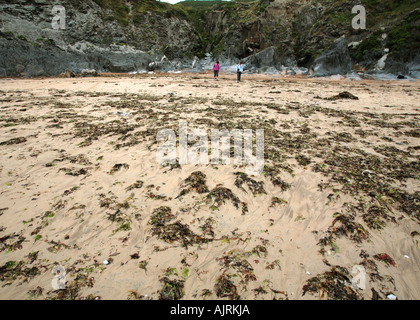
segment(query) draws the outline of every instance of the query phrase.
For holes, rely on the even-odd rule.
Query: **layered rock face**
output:
[[[391,73],[420,77],[420,12],[415,0],[392,0],[388,2],[370,1],[366,4],[366,29],[358,30],[352,27],[353,6],[360,4],[359,0],[344,1],[314,0],[260,0],[245,2],[227,2],[202,9],[188,10],[182,4],[174,6],[150,0],[62,0],[59,4],[65,11],[64,29],[55,28],[54,23],[59,15],[54,0],[14,0],[0,3],[0,76],[42,76],[58,75],[67,69],[78,74],[84,69],[94,69],[100,72],[127,72],[141,70],[199,69],[217,59],[226,65],[236,63],[238,59],[243,59],[247,69],[262,72],[290,67],[312,70],[315,76],[347,73],[353,70],[361,70],[372,73]]]
[[[332,46],[327,50],[321,53],[315,60],[312,66],[314,72],[314,76],[329,76],[339,74],[346,74],[352,71],[352,64],[348,48],[348,45],[345,37],[343,36],[334,42]]]
[[[128,20],[116,19],[115,12],[102,6],[91,0],[83,1],[60,1],[60,6],[65,9],[65,21],[57,19],[61,12],[57,10],[56,2],[51,0],[15,1],[0,4],[0,57],[0,76],[11,76],[22,75],[27,76],[56,75],[68,69],[77,73],[84,69],[95,69],[99,71],[127,72],[139,69],[145,69],[156,60],[160,60],[165,53],[172,60],[177,59],[182,61],[182,57],[190,55],[197,40],[196,35],[189,21],[170,12],[164,16],[152,11],[138,12],[129,2],[124,6]]]
[[[246,61],[251,68],[265,67],[269,65],[278,69],[283,66],[292,67],[303,67],[314,70],[314,75],[344,74],[353,70],[363,70],[370,73],[391,73],[409,75],[417,78],[419,74],[420,23],[420,11],[415,1],[407,0],[383,2],[379,1],[366,2],[366,29],[358,29],[353,26],[353,19],[357,16],[353,12],[353,7],[361,4],[359,0],[342,1],[314,0],[299,1],[287,0],[264,0],[257,2],[242,3],[232,7],[222,6],[207,13],[205,23],[207,31],[218,35],[209,46],[220,57],[229,58],[233,55]],[[272,48],[278,48],[274,54]]]

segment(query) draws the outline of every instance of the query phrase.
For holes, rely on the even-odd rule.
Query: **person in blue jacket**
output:
[[[243,71],[243,66],[240,60],[236,66],[237,78],[237,80],[238,84],[241,80],[241,75]]]

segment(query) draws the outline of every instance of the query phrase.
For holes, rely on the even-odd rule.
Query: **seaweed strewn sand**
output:
[[[153,75],[122,75],[77,79],[0,80],[0,131],[2,138],[0,142],[0,298],[42,299],[386,299],[391,294],[400,299],[420,299],[420,281],[418,277],[420,226],[420,90],[418,82],[354,81],[244,75],[243,83],[237,84],[231,76],[222,73],[216,86],[208,73],[194,75],[157,73]],[[202,129],[210,138],[211,129],[264,129],[264,166],[261,175],[248,174],[243,164],[210,164],[157,163],[157,133],[163,129],[173,130],[179,146],[179,120],[187,121],[189,129]],[[65,269],[65,289],[54,290],[51,284],[59,265]],[[366,277],[364,289],[354,283],[357,276],[354,270],[364,270]],[[232,143],[229,154],[235,153]]]

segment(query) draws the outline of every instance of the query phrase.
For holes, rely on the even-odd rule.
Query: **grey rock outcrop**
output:
[[[275,67],[279,66],[278,65],[279,59],[278,54],[278,50],[275,46],[271,46],[255,54],[245,58],[241,60],[247,67],[247,69],[252,68]]]
[[[314,76],[329,76],[337,74],[346,74],[350,72],[352,68],[352,64],[350,56],[348,49],[347,42],[346,38],[343,36],[338,39],[332,44],[330,48],[320,54],[314,61],[311,67],[314,72]]]
[[[209,69],[215,60],[219,60],[223,66],[231,66],[241,59],[250,72],[268,72],[285,71],[289,73],[306,74],[306,69],[313,68],[315,77],[350,73],[352,68],[368,73],[391,73],[419,77],[420,63],[417,55],[419,43],[419,10],[402,4],[387,6],[382,5],[372,11],[372,15],[376,14],[382,18],[365,30],[351,30],[351,9],[359,0],[352,0],[339,3],[328,1],[261,0],[257,2],[234,2],[227,4],[218,3],[210,9],[201,9],[193,14],[181,6],[173,6],[152,0],[109,0],[105,1],[93,0],[12,0],[0,2],[0,76],[23,76],[27,77],[59,75],[66,70],[79,74],[84,69],[94,69],[98,72],[133,72],[181,70],[200,71]],[[57,4],[65,8],[65,29],[55,29],[51,23],[57,15],[53,9]],[[348,49],[346,41],[357,44]],[[204,58],[207,53],[211,56],[211,62]],[[395,19],[388,19],[388,9]]]
[[[409,76],[413,78],[420,79],[420,53],[417,53],[411,61],[405,62],[401,61],[398,56],[391,56],[387,59],[385,64],[384,71],[386,73],[392,74]]]
[[[67,69],[77,73],[83,68],[90,68],[92,63],[88,61],[88,57],[82,55],[69,53],[55,47],[47,48],[39,48],[26,41],[20,40],[8,40],[0,38],[0,66],[3,76],[23,76],[30,77],[59,75]]]
[[[412,62],[408,64],[409,72],[409,76],[410,76],[416,79],[420,79],[420,53],[418,53],[415,58]]]
[[[136,2],[124,4],[128,10],[134,10],[127,16],[131,16],[129,23],[125,24],[115,18],[115,12],[105,6],[99,6],[95,0],[77,1],[64,0],[59,3],[65,10],[65,29],[54,29],[52,23],[54,16],[53,8],[58,3],[53,0],[32,1],[24,0],[13,0],[0,3],[0,76],[21,76],[28,77],[60,75],[67,69],[72,72],[79,73],[84,69],[94,69],[98,72],[127,72],[147,69],[151,63],[155,62],[158,56],[165,54],[171,59],[176,59],[193,50],[196,41],[196,37],[191,22],[184,17],[168,14],[163,16],[151,11],[145,11],[142,15],[138,15],[134,7]],[[158,63],[157,68],[168,69],[168,63]]]

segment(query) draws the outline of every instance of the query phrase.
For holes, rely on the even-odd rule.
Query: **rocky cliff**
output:
[[[352,0],[348,1],[312,0],[262,0],[207,3],[205,6],[195,7],[188,1],[175,6],[150,0],[64,0],[59,3],[65,10],[65,29],[53,29],[52,22],[58,14],[52,10],[57,2],[53,0],[14,0],[0,3],[0,76],[27,76],[56,75],[67,69],[77,73],[86,68],[100,71],[125,72],[143,69],[177,69],[200,65],[195,57],[204,58],[206,54],[231,64],[238,59],[245,59],[247,67],[263,71],[268,68],[301,67],[314,70],[316,76],[347,72],[352,69],[370,72],[389,72],[420,77],[420,11],[417,0]],[[361,3],[366,9],[366,29],[355,30],[352,26],[352,7]]]
[[[238,3],[219,4],[207,11],[202,25],[211,34],[219,36],[209,38],[213,40],[210,44],[210,48],[217,56],[243,58],[269,49],[268,63],[278,68],[282,65],[304,67],[312,69],[322,69],[319,75],[324,75],[347,72],[350,68],[372,72],[391,72],[420,77],[420,13],[419,2],[414,0],[391,0],[387,1],[369,0],[332,1],[328,0],[263,0]],[[353,7],[362,4],[366,10],[366,29],[353,29],[352,22],[356,15],[352,11]],[[247,58],[248,62],[255,61],[257,67],[265,63],[261,59]],[[272,56],[273,47],[277,49],[275,57]],[[335,43],[342,39],[339,46]],[[343,49],[343,45],[347,45],[348,49]],[[325,60],[325,55],[329,55],[329,59]],[[317,62],[323,62],[322,68]],[[332,64],[330,70],[326,67]],[[335,64],[341,64],[341,69]]]
[[[181,10],[174,9],[171,5],[152,1],[120,1],[66,0],[58,2],[65,10],[64,30],[53,25],[54,18],[61,12],[53,10],[57,2],[52,0],[15,0],[0,3],[0,76],[8,76],[23,75],[27,76],[56,75],[68,69],[76,73],[87,67],[100,71],[125,72],[146,68],[156,61],[163,63],[170,60],[180,65],[185,57],[190,57],[197,42],[196,35],[189,20]],[[57,19],[56,23],[60,28],[63,21]],[[161,59],[165,54],[168,59]]]

